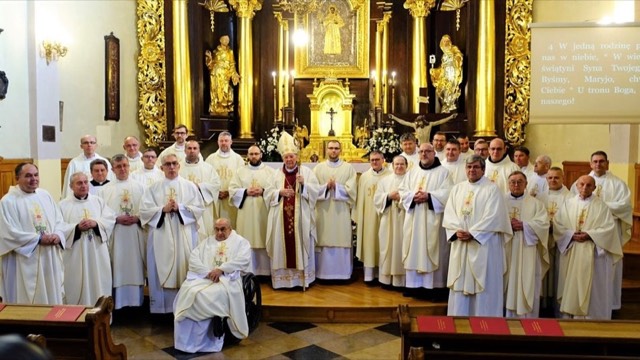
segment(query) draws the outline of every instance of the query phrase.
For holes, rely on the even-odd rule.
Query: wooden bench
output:
[[[46,348],[58,359],[127,359],[126,347],[122,344],[118,345],[113,344],[111,336],[110,324],[111,314],[114,306],[112,297],[101,297],[93,308],[88,306],[74,322],[63,321],[47,321],[43,320],[54,306],[37,305],[6,304],[5,308],[0,311],[0,334],[18,333],[26,337],[30,334],[39,334],[46,339]]]
[[[410,348],[423,347],[424,359],[515,359],[519,358],[536,359],[638,359],[640,355],[640,321],[605,321],[557,320],[565,336],[534,336],[526,335],[518,319],[506,319],[510,331],[510,335],[481,335],[472,333],[467,317],[454,317],[456,333],[443,333],[419,332],[416,317],[410,313],[408,306],[401,306],[397,309],[402,339],[402,359],[408,359]]]

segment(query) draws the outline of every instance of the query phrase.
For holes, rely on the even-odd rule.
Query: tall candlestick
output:
[[[277,93],[276,72],[272,70],[273,86],[273,92],[274,110],[274,114],[273,112],[274,118],[274,127],[277,123],[278,119],[278,113],[277,94]]]
[[[394,71],[392,71],[391,90],[391,113],[395,113],[395,92],[396,76],[396,72]]]
[[[291,106],[293,119],[291,120],[295,123],[296,123],[295,110],[295,71],[291,69],[290,75],[291,73]]]

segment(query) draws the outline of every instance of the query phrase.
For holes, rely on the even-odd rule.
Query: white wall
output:
[[[31,141],[30,137],[29,92],[29,79],[27,50],[29,29],[28,28],[29,22],[27,14],[27,3],[20,1],[0,1],[0,28],[5,29],[0,36],[0,70],[5,72],[9,80],[8,96],[0,102],[0,156],[7,158],[30,158]]]

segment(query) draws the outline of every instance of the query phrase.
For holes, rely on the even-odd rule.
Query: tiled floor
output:
[[[113,342],[126,344],[129,359],[286,359],[398,359],[400,351],[400,341],[398,325],[394,323],[386,324],[282,323],[263,323],[246,339],[239,344],[225,348],[219,353],[186,354],[173,349],[173,326],[171,316],[152,316],[142,310],[125,309],[114,313],[112,328]]]

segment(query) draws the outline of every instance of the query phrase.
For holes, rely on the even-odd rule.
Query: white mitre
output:
[[[277,150],[283,158],[285,154],[290,154],[292,153],[297,155],[299,150],[295,143],[295,140],[292,135],[285,131],[283,131],[280,136],[277,147]]]

